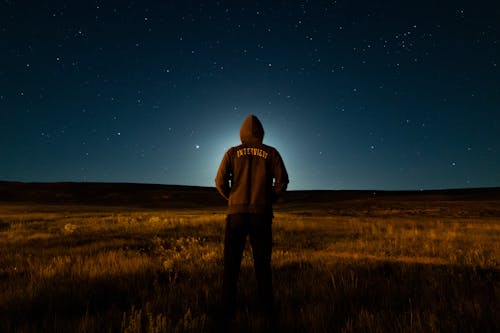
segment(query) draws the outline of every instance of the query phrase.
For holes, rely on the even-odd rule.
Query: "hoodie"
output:
[[[264,130],[262,124],[256,116],[250,114],[242,124],[240,131],[241,144],[231,148],[226,152],[219,167],[215,181],[216,188],[223,197],[228,200],[228,214],[243,213],[272,214],[272,204],[280,194],[284,192],[289,181],[287,172],[280,154],[275,148],[263,144]]]

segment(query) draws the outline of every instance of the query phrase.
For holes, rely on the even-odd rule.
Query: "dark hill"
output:
[[[275,206],[281,211],[309,215],[318,213],[336,215],[402,215],[477,216],[500,216],[500,188],[481,188],[477,189],[464,189],[417,191],[288,191]],[[0,182],[0,202],[23,203],[85,205],[122,206],[152,208],[196,208],[215,207],[224,208],[226,203],[219,195],[215,188],[171,185],[122,183],[78,183],[74,182],[42,183]]]
[[[223,206],[225,203],[214,188],[150,184],[120,183],[78,183],[74,182],[42,183],[0,182],[0,201],[9,202],[28,202],[44,204],[75,204],[121,206],[154,207],[175,207],[184,208],[204,206]]]

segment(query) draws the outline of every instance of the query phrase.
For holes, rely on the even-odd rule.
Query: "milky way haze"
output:
[[[264,142],[279,149],[290,173],[290,189],[420,189],[500,186],[500,1],[264,1],[257,3],[232,1],[0,1],[0,180],[136,182],[212,186],[217,167],[226,149],[239,143],[239,128],[248,113],[259,116],[266,131]]]

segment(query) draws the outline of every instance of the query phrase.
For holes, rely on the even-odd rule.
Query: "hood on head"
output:
[[[264,130],[262,124],[258,118],[254,115],[249,115],[244,121],[241,127],[240,132],[240,138],[242,143],[262,143],[264,135]]]

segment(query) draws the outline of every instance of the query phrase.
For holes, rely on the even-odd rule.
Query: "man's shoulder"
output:
[[[226,154],[230,154],[235,152],[236,151],[241,148],[242,145],[235,145],[237,146],[233,146],[228,149],[227,148]]]
[[[275,150],[276,152],[276,148],[272,147],[274,146],[265,145],[267,144],[262,144],[262,146],[266,148],[271,150]]]
[[[262,145],[266,151],[267,151],[273,155],[274,156],[280,155],[279,154],[278,150],[275,147],[263,144]]]

